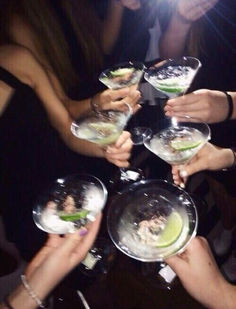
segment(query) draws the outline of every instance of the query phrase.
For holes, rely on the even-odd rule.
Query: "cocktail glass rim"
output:
[[[105,77],[109,78],[108,74],[113,70],[115,70],[121,68],[132,67],[136,69],[136,68],[143,71],[144,72],[146,68],[144,64],[144,63],[137,61],[127,61],[119,63],[110,66],[110,67],[106,69],[101,72],[98,78],[100,82],[102,82],[104,84],[102,79]],[[137,67],[139,66],[140,68]]]
[[[133,259],[138,260],[142,262],[161,262],[165,261],[166,258],[173,256],[177,254],[181,254],[185,249],[193,238],[196,236],[198,225],[198,220],[199,220],[196,206],[190,195],[184,190],[178,186],[167,181],[168,180],[156,179],[146,179],[138,182],[136,182],[130,185],[124,189],[118,194],[116,198],[119,198],[119,196],[129,191],[131,187],[134,187],[143,184],[154,182],[165,183],[169,185],[174,187],[188,196],[188,197],[191,202],[192,209],[194,210],[195,220],[195,225],[191,235],[189,235],[189,237],[185,244],[178,249],[173,251],[167,256],[158,258],[148,259],[139,258],[136,256],[134,256],[123,249],[117,244],[112,235],[109,226],[109,220],[111,212],[111,207],[109,207],[107,217],[107,227],[108,233],[112,241],[117,248],[123,253]]]

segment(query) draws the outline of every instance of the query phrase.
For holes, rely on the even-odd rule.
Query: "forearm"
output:
[[[89,111],[90,109],[91,111],[91,106],[90,101],[91,103],[91,98],[86,99],[78,101],[68,99],[67,97],[63,102],[65,106],[72,118],[77,119],[75,118],[79,118],[80,115]]]
[[[187,37],[190,29],[191,27],[191,23],[183,23],[180,19],[177,13],[174,13],[168,26],[166,30],[162,35],[160,39],[160,54],[163,59],[175,57],[179,57],[183,55],[185,49]]]
[[[224,281],[222,285],[221,291],[220,289],[212,301],[212,305],[209,305],[209,309],[233,309],[235,308],[236,296],[236,286],[233,285],[228,283],[229,282]]]
[[[102,34],[103,42],[103,47],[105,54],[109,54],[114,46],[119,35],[120,30],[121,26],[123,13],[124,9],[123,5],[118,1],[114,0],[110,0],[107,16],[103,24],[103,36]]]
[[[104,158],[104,153],[103,149],[96,144],[83,140],[79,139],[72,134],[73,133],[67,132],[65,131],[61,133],[61,136],[66,145],[72,150],[83,155],[88,156]]]

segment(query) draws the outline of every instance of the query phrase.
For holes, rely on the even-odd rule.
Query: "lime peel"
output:
[[[114,71],[110,71],[110,74],[115,77],[119,77],[127,74],[133,73],[134,69],[135,68],[120,68]]]
[[[86,218],[86,217],[89,212],[88,210],[83,210],[73,213],[60,212],[59,215],[60,219],[64,221],[69,221],[71,222],[78,221],[78,220]]]
[[[164,229],[159,235],[156,247],[158,248],[167,247],[174,243],[179,237],[182,231],[183,227],[183,221],[181,216],[178,212],[174,211],[173,211],[167,219],[167,222]]]
[[[184,141],[185,140],[172,140],[170,143],[171,147],[175,150],[179,151],[183,151],[195,148],[199,146],[202,142],[201,140],[195,141],[188,140]]]

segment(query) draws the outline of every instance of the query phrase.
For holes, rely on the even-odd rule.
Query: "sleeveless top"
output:
[[[88,158],[80,155],[69,150],[59,136],[57,132],[50,124],[45,110],[33,90],[10,73],[4,69],[0,67],[0,80],[4,82],[15,90],[9,101],[7,106],[0,118],[0,195],[1,199],[0,208],[0,213],[3,217],[8,240],[15,242],[23,257],[27,260],[38,250],[44,241],[46,234],[42,232],[34,225],[32,217],[32,208],[34,203],[41,191],[47,188],[48,184],[60,177],[70,174],[80,173],[86,171],[86,165],[88,165]]]

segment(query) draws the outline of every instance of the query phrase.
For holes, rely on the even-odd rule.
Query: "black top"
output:
[[[15,242],[24,258],[28,260],[40,247],[45,239],[46,234],[42,232],[34,225],[32,217],[32,208],[35,201],[42,190],[47,187],[49,183],[60,177],[67,175],[88,171],[98,176],[92,169],[99,165],[99,160],[96,161],[70,151],[61,140],[57,132],[50,124],[45,109],[31,88],[24,84],[11,74],[2,68],[0,68],[0,79],[16,90],[11,98],[3,114],[0,118],[0,147],[1,151],[0,162],[0,194],[1,198],[0,211],[6,225],[8,239]]]

